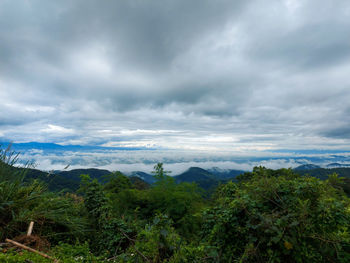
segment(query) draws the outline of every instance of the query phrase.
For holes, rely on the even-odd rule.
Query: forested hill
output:
[[[42,181],[47,184],[49,190],[53,191],[57,191],[66,190],[72,192],[76,191],[79,187],[81,179],[79,175],[85,174],[89,175],[92,179],[96,179],[101,183],[106,180],[108,180],[108,175],[112,173],[107,170],[91,168],[89,169],[76,169],[68,171],[45,172],[40,170],[34,169],[26,169],[26,175],[25,180],[28,181],[35,179]]]
[[[53,173],[49,173],[35,169],[28,169],[27,172],[26,180],[38,179],[46,183],[50,191],[56,191],[65,190],[73,192],[79,188],[80,180],[81,180],[80,175],[85,174],[89,175],[92,179],[96,179],[101,183],[107,182],[109,175],[113,172],[103,169],[90,168],[88,169],[75,169],[68,171],[57,171]],[[207,170],[197,167],[191,167],[186,171],[178,175],[174,176],[174,178],[177,183],[188,182],[195,182],[202,188],[206,190],[214,189],[216,187],[221,183],[223,183],[229,180],[235,180],[236,177],[244,173],[245,171],[232,169],[228,170],[213,168]],[[304,175],[309,175],[323,180],[327,179],[330,174],[337,173],[340,177],[344,177],[345,191],[350,193],[350,168],[321,168],[315,165],[303,165],[293,169],[297,174]],[[129,177],[137,177],[147,184],[152,184],[156,181],[152,174],[145,173],[145,172],[138,171],[130,173]]]
[[[313,176],[319,178],[323,180],[328,178],[328,175],[335,173],[336,173],[341,177],[350,178],[350,168],[323,168],[317,167],[319,168],[305,169],[297,169],[299,168],[294,169],[295,172],[301,175],[308,175]]]
[[[85,174],[89,175],[93,179],[97,179],[100,183],[104,183],[108,181],[109,176],[112,172],[107,170],[90,168],[91,169],[75,169],[68,171],[57,171],[53,173],[49,173],[34,169],[28,169],[26,179],[27,180],[37,179],[45,182],[48,186],[49,190],[54,191],[66,190],[73,192],[79,188],[80,180],[81,180],[80,175]],[[195,182],[201,187],[206,190],[213,189],[221,183],[234,178],[245,172],[240,170],[226,170],[215,168],[207,170],[197,167],[191,167],[186,171],[178,175],[174,176],[174,178],[177,183],[188,182]],[[131,178],[137,177],[148,184],[153,184],[155,181],[153,174],[137,171],[138,172],[133,172],[128,176]]]
[[[207,170],[197,167],[191,167],[186,171],[181,174],[174,177],[177,183],[188,182],[194,182],[198,184],[202,188],[206,190],[214,189],[216,187],[221,183],[230,180],[235,179],[239,175],[245,172],[241,170],[226,170],[214,168]]]

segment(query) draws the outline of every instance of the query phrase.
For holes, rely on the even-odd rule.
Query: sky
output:
[[[261,152],[282,150],[350,150],[350,2],[346,0],[216,0],[155,0],[101,1],[95,0],[57,1],[35,0],[0,0],[0,141],[56,143],[62,145],[90,145],[110,147],[136,147],[176,153],[196,153],[209,156],[240,155],[260,156]],[[145,150],[143,159],[150,154]]]

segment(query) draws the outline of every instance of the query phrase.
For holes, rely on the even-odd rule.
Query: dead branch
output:
[[[42,256],[43,257],[53,260],[55,262],[60,262],[56,259],[55,259],[48,255],[39,251],[24,245],[17,242],[9,239],[5,239],[5,241],[14,245],[18,247],[29,251],[37,254]]]

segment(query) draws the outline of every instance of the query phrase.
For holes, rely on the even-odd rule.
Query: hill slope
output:
[[[243,173],[243,171],[237,170],[225,170],[214,168],[207,170],[197,167],[192,167],[183,173],[174,177],[177,183],[186,182],[194,182],[204,189],[208,190],[213,189],[219,185],[219,184],[228,180],[233,179],[238,175]]]

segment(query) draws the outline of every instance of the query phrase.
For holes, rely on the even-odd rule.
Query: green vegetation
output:
[[[346,194],[350,197],[350,168],[335,168],[331,169],[319,168],[315,168],[317,169],[304,170],[298,171],[298,174],[305,175],[307,175],[319,178],[323,180],[327,179],[329,176],[335,173],[336,174],[340,177],[342,178],[341,186]]]
[[[342,192],[332,186],[332,179],[323,182],[313,177],[298,177],[290,170],[283,171],[279,174],[271,174],[265,169],[260,167],[254,171],[251,179],[239,184],[229,183],[221,187],[217,194],[215,209],[209,209],[205,215],[205,237],[209,244],[216,247],[224,262],[232,262],[236,255],[240,255],[239,260],[245,262],[280,262],[283,258],[283,262],[331,262],[336,259],[341,262],[346,262],[350,261],[349,246],[350,238],[348,226],[350,221],[349,206],[349,201]]]
[[[38,243],[30,245],[63,262],[170,262],[174,263],[187,262],[350,262],[350,201],[345,192],[344,180],[333,173],[324,180],[306,175],[299,175],[290,169],[272,170],[257,166],[252,172],[238,176],[235,182],[224,182],[210,195],[194,182],[178,182],[165,171],[161,163],[155,165],[154,170],[155,184],[149,185],[138,178],[128,177],[119,172],[111,173],[103,179],[86,174],[80,175],[79,187],[74,191],[49,191],[48,184],[37,178],[25,179],[28,169],[15,167],[17,156],[8,149],[1,152],[0,173],[0,244],[7,238],[18,240],[24,235],[30,221],[35,221],[33,235]],[[0,250],[0,262],[53,262],[36,254],[2,246]]]

